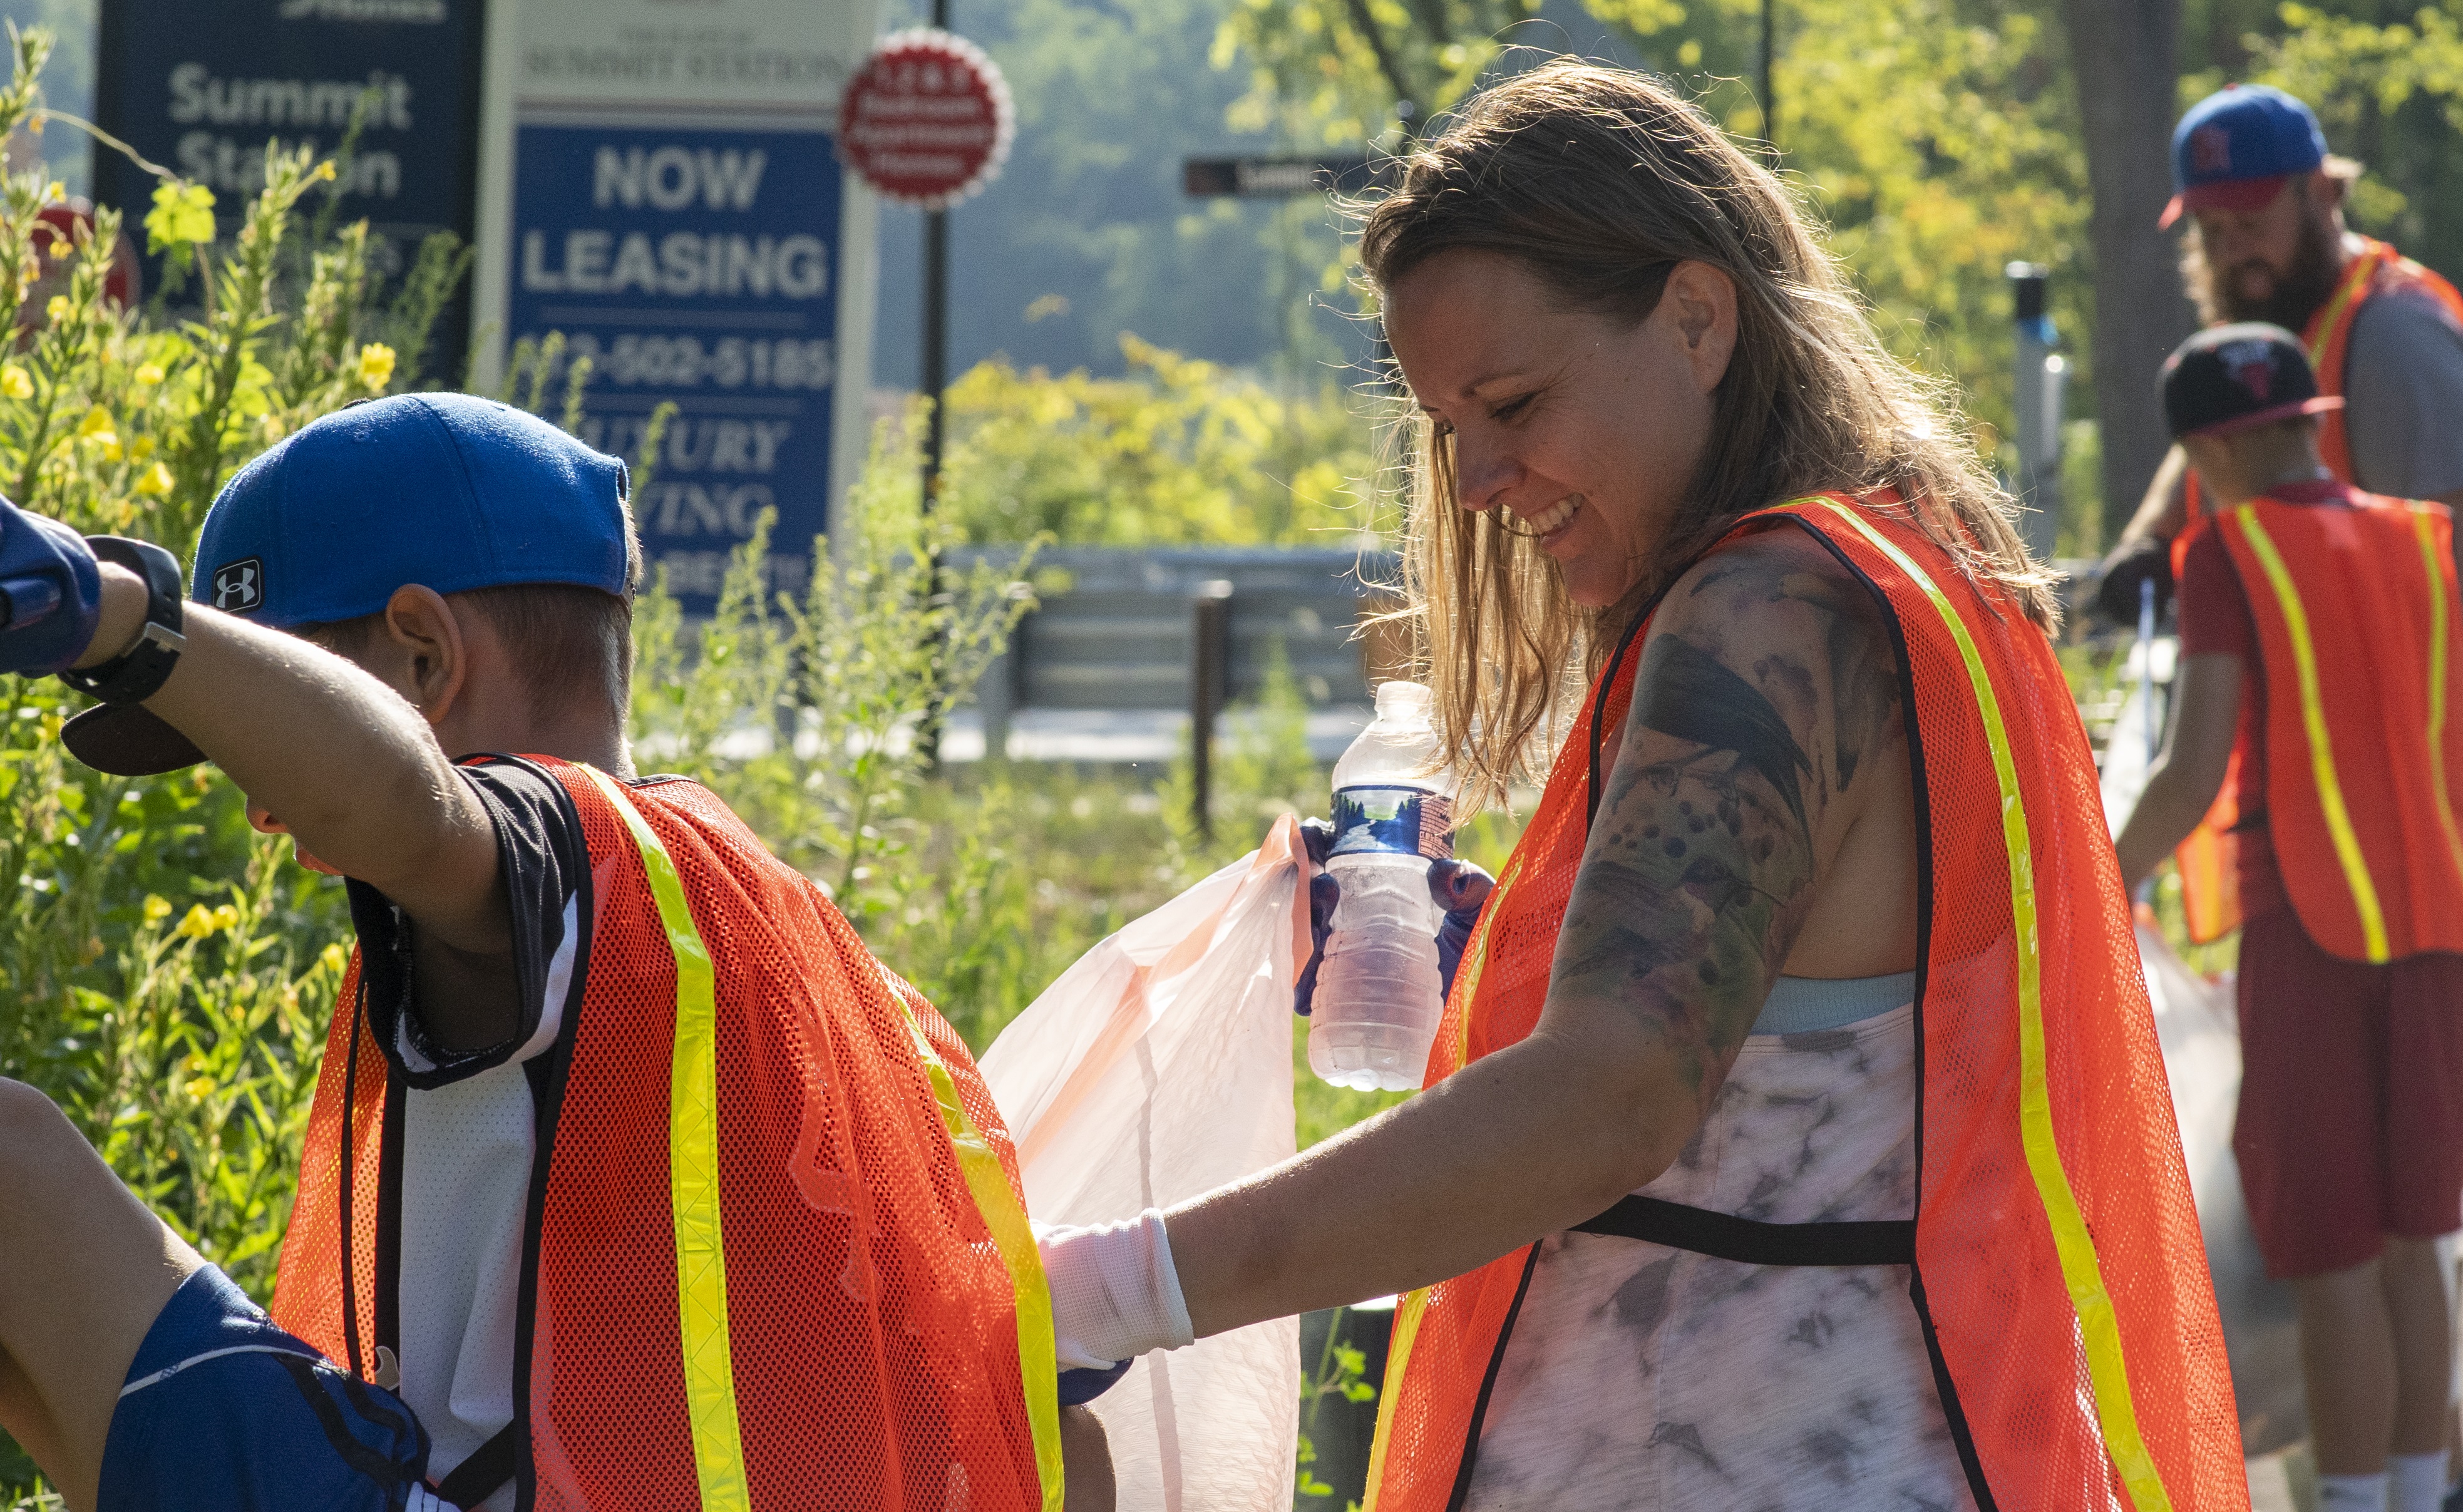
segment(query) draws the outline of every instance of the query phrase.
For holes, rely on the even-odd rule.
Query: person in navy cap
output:
[[[323,1063],[270,1318],[136,1200],[41,1094],[0,1080],[0,1417],[77,1512],[436,1512],[452,1508],[924,1506],[1051,1512],[1069,1475],[1080,1507],[1108,1505],[1108,1457],[1093,1416],[1066,1404],[1105,1385],[1099,1371],[1058,1381],[1044,1279],[1001,1122],[963,1044],[924,999],[874,958],[813,884],[772,857],[712,794],[685,778],[637,777],[625,742],[637,564],[623,466],[519,409],[469,396],[419,393],[358,405],[306,426],[237,473],[207,516],[192,584],[159,546],[76,535],[0,502],[0,672],[57,675],[101,701],[63,729],[68,749],[100,771],[146,776],[210,759],[245,792],[257,828],[292,834],[302,863],[345,878],[359,943]]]
[[[2379,494],[2463,504],[2463,299],[2451,283],[2386,244],[2347,230],[2343,209],[2362,164],[2330,153],[2316,116],[2302,101],[2270,86],[2234,84],[2199,100],[2179,121],[2170,143],[2175,193],[2160,218],[2161,227],[2182,226],[2184,280],[2205,325],[2261,320],[2298,333],[2323,395],[2346,398],[2347,408],[2322,417],[2317,437],[2322,462],[2344,484]],[[2175,564],[2169,543],[2203,517],[2198,482],[2181,448],[2171,449],[2100,576],[2095,603],[2110,619],[2134,624],[2145,581],[2169,598]]]

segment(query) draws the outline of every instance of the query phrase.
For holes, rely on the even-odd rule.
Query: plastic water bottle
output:
[[[1428,864],[1451,856],[1450,773],[1429,770],[1441,748],[1430,717],[1432,693],[1422,684],[1387,680],[1376,691],[1376,716],[1334,767],[1332,819],[1336,833],[1327,868],[1341,888],[1315,987],[1309,1041],[1310,1066],[1328,1084],[1365,1090],[1415,1088],[1421,1085],[1444,1004],[1434,940],[1441,915],[1426,883]]]

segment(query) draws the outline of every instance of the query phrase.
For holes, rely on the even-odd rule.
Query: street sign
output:
[[[840,153],[849,165],[884,198],[932,210],[945,209],[977,192],[998,175],[1015,135],[1014,109],[1006,82],[991,58],[971,43],[946,31],[919,28],[892,33],[878,44],[862,72],[849,84],[840,112]]]
[[[1363,156],[1326,158],[1273,157],[1192,158],[1184,161],[1184,192],[1194,197],[1284,198],[1316,193],[1359,193],[1377,184],[1381,166]]]
[[[808,581],[814,544],[862,452],[871,292],[869,214],[839,164],[835,134],[840,92],[872,40],[871,6],[859,0],[698,0],[687,26],[669,0],[521,0],[503,110],[512,148],[490,186],[481,276],[482,315],[501,321],[497,363],[509,349],[563,337],[563,362],[547,375],[546,391],[560,397],[574,360],[591,362],[579,432],[594,448],[640,461],[649,420],[664,404],[675,411],[631,498],[646,559],[691,614],[711,611],[731,552],[774,510],[767,574],[774,589],[799,592]]]
[[[481,0],[104,0],[100,13],[96,100],[97,122],[148,159],[214,190],[219,231],[233,231],[261,183],[267,141],[330,154],[338,148],[356,108],[364,111],[361,132],[342,186],[341,217],[370,220],[370,267],[392,280],[406,269],[425,237],[440,230],[472,237],[484,10]],[[159,180],[110,148],[97,143],[92,157],[95,198],[120,210],[142,246],[142,222]],[[467,303],[458,297],[440,318],[428,357],[431,375],[457,376],[468,339]],[[155,288],[160,262],[148,261],[142,282]]]

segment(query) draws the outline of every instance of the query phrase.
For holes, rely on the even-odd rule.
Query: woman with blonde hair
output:
[[[2056,603],[1944,398],[1888,356],[1784,186],[1687,103],[1641,76],[1560,60],[1495,84],[1413,157],[1363,226],[1361,249],[1427,443],[1409,573],[1441,721],[1478,801],[1544,771],[1543,800],[1491,896],[1453,985],[1423,1094],[1270,1172],[1139,1220],[1057,1235],[1046,1249],[1065,1362],[1086,1367],[1276,1316],[1401,1290],[1368,1489],[1371,1512],[1461,1508],[2246,1507],[2247,1488],[2218,1326],[2131,931],[2080,724],[2047,638]]]

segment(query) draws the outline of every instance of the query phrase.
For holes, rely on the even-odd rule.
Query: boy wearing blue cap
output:
[[[271,1319],[137,1203],[38,1093],[0,1082],[0,1417],[78,1510],[706,1505],[1058,1508],[1064,1425],[1092,1503],[1103,1503],[1100,1427],[1057,1404],[1047,1293],[1016,1183],[1014,1150],[963,1045],[923,999],[872,957],[813,886],[770,856],[711,795],[682,778],[636,778],[623,742],[635,562],[621,466],[517,409],[463,396],[417,394],[355,406],[299,430],[231,480],[205,525],[189,604],[170,556],[142,543],[77,537],[0,501],[0,589],[61,607],[0,633],[0,671],[55,672],[103,700],[63,732],[72,752],[99,769],[136,776],[211,758],[247,793],[258,827],[293,834],[304,863],[346,877],[360,944],[322,1070]]]
[[[2165,229],[2185,221],[2183,270],[2187,289],[2207,326],[2260,320],[2298,332],[2324,396],[2346,398],[2348,406],[2321,420],[2321,457],[2341,483],[2383,495],[2463,504],[2463,298],[2447,280],[2383,243],[2345,229],[2343,206],[2362,165],[2330,153],[2316,117],[2302,101],[2269,86],[2231,85],[2197,103],[2179,121],[2170,145],[2176,192],[2160,220]],[[2142,581],[2169,593],[2175,565],[2169,542],[2194,527],[2202,513],[2190,502],[2196,486],[2183,450],[2174,447],[2102,573],[2096,604],[2111,618],[2135,623]]]

